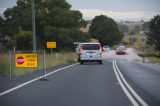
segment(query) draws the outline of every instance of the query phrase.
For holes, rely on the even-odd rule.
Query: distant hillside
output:
[[[122,25],[126,25],[128,27],[129,31],[127,32],[131,32],[137,30],[143,31],[142,30],[142,29],[144,22],[139,22],[131,21],[127,21],[125,22],[117,22],[117,25],[121,26]],[[89,30],[89,28],[92,22],[92,20],[87,20],[87,24],[88,23],[86,27],[81,28],[80,30],[84,32],[88,32]],[[136,28],[137,28],[137,29],[136,30]]]
[[[127,25],[129,29],[129,31],[133,31],[135,28],[136,27],[138,26],[142,32],[142,29],[143,23],[125,23],[125,25]]]

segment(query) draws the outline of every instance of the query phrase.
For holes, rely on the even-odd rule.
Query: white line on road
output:
[[[148,106],[148,105],[135,91],[134,89],[133,91],[133,89],[125,79],[121,72],[120,71],[117,65],[116,60],[113,60],[113,64],[116,64],[114,65],[116,69],[115,72],[116,70],[119,74],[119,78],[120,76],[122,80],[126,86],[134,96],[143,106]]]
[[[53,71],[49,73],[44,76],[41,76],[32,80],[29,81],[19,85],[19,86],[14,87],[1,93],[0,92],[0,96],[7,94],[16,90],[24,86],[29,84],[42,78],[48,76],[57,72],[68,68],[76,65],[80,63],[76,63],[62,68],[56,69],[58,70],[53,70]]]
[[[136,101],[131,95],[121,80],[119,75],[118,74],[117,70],[116,72],[115,60],[113,60],[113,68],[116,75],[118,81],[122,89],[131,102],[134,106],[139,106],[139,105]]]

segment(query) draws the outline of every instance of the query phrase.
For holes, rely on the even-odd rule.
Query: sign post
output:
[[[55,48],[56,48],[57,45],[56,42],[47,42],[47,48],[50,48],[51,50],[51,55],[53,53],[52,49]]]
[[[143,63],[145,63],[145,57],[144,54],[145,56],[145,52],[144,48],[146,47],[146,43],[147,39],[145,37],[144,40],[143,40],[141,45],[143,52]]]
[[[46,64],[45,53],[45,49],[43,52],[43,62],[44,74],[42,78],[39,79],[42,81],[47,81],[46,74]]]

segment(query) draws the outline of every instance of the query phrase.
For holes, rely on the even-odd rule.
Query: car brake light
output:
[[[81,47],[80,51],[80,55],[82,55],[83,49]]]
[[[100,46],[99,52],[101,56],[102,54],[102,48]]]

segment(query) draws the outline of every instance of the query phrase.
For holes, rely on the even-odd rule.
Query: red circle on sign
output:
[[[24,58],[21,56],[17,57],[16,60],[17,64],[23,64],[24,62]]]

